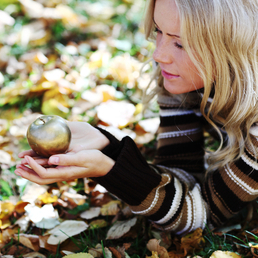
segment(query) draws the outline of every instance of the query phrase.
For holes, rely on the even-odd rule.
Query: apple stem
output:
[[[45,121],[41,118],[38,119],[40,120],[44,123],[42,124],[45,124]]]

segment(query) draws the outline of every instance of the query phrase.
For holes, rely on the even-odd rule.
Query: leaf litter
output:
[[[145,1],[133,0],[95,1],[59,0],[1,0],[0,5],[0,168],[1,177],[0,202],[0,257],[88,257],[118,257],[189,257],[199,253],[199,257],[240,257],[239,254],[249,257],[257,257],[257,212],[254,208],[252,220],[244,221],[240,218],[231,221],[227,228],[216,232],[203,231],[199,229],[184,237],[175,236],[165,232],[156,231],[152,224],[141,217],[134,216],[127,205],[113,197],[102,187],[89,179],[81,179],[49,186],[40,186],[17,177],[13,172],[15,165],[19,163],[18,152],[29,148],[25,135],[29,125],[41,114],[54,114],[59,115],[71,121],[84,121],[104,128],[120,139],[127,135],[133,138],[147,160],[152,160],[155,149],[154,141],[159,123],[157,104],[153,101],[143,117],[141,99],[143,91],[148,85],[153,64],[147,61],[154,48],[153,44],[145,40],[141,23]],[[246,233],[244,229],[247,225],[251,234]],[[230,238],[231,231],[235,238]],[[228,239],[230,244],[223,240]],[[225,249],[226,244],[230,251]]]

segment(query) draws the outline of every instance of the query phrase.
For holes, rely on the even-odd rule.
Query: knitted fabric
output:
[[[157,151],[153,164],[148,164],[143,157],[132,139],[126,136],[121,142],[103,129],[98,129],[109,138],[110,143],[102,152],[116,161],[115,165],[107,175],[99,178],[93,178],[116,196],[126,202],[134,214],[146,216],[158,229],[172,231],[178,234],[184,234],[200,227],[203,228],[207,225],[217,226],[222,224],[241,210],[258,196],[258,166],[256,158],[252,150],[246,146],[244,154],[235,162],[205,176],[204,161],[204,139],[203,134],[204,120],[199,110],[194,107],[193,109],[180,107],[180,103],[174,101],[172,97],[165,95],[160,95],[158,99],[160,110],[160,127],[158,133]],[[258,126],[256,123],[251,129],[253,142],[258,152]],[[200,178],[204,178],[201,184]]]

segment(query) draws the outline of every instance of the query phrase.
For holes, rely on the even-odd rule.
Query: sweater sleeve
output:
[[[251,127],[250,134],[253,145],[252,147],[246,144],[244,151],[240,158],[231,164],[227,164],[221,169],[209,174],[207,177],[202,189],[204,197],[207,202],[210,212],[210,221],[215,226],[221,225],[241,210],[258,197],[258,165],[257,161],[258,153],[258,124],[256,123]]]
[[[207,210],[206,205],[202,197],[200,185],[196,181],[192,174],[204,172],[204,166],[203,157],[204,153],[202,128],[199,114],[195,112],[191,109],[179,108],[178,103],[170,102],[170,97],[163,96],[159,98],[161,123],[159,128],[157,154],[153,164],[148,164],[141,154],[133,140],[129,137],[125,137],[119,142],[113,139],[111,135],[103,130],[102,131],[109,139],[111,144],[101,151],[116,161],[114,166],[110,172],[105,176],[93,179],[101,184],[110,192],[127,203],[130,207],[133,213],[146,216],[158,229],[172,231],[178,234],[183,234],[191,231],[199,227],[204,228],[207,222]]]

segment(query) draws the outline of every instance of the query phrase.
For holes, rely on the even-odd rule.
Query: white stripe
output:
[[[176,178],[174,178],[174,185],[176,190],[175,191],[175,195],[172,201],[172,204],[169,211],[168,212],[163,218],[157,221],[155,221],[155,223],[162,224],[166,223],[170,219],[172,218],[177,211],[180,205],[182,197],[183,189],[182,191],[182,186],[178,179]]]
[[[255,195],[258,194],[258,189],[255,189],[251,187],[238,177],[235,175],[228,165],[226,165],[225,168],[226,173],[230,176],[231,180],[233,181],[245,191],[249,194],[251,195]]]
[[[195,113],[191,110],[175,110],[167,109],[169,110],[160,109],[160,111],[159,112],[161,117],[177,116],[184,115],[193,114]]]
[[[186,199],[187,207],[187,222],[185,227],[180,231],[179,231],[175,233],[179,235],[189,230],[190,227],[192,222],[192,207],[191,200],[189,196],[186,196],[185,201]]]
[[[251,167],[255,169],[256,170],[258,170],[258,164],[250,159],[246,154],[242,154],[244,155],[241,155],[241,157],[245,162],[246,163]]]
[[[188,188],[189,187],[193,186],[196,182],[195,178],[190,174],[181,169],[177,168],[171,168],[160,165],[157,166],[160,167],[171,172],[174,175],[182,182],[186,184],[187,184]]]
[[[196,212],[195,222],[194,224],[196,225],[193,225],[195,229],[201,227],[203,227],[204,223],[206,223],[205,217],[206,219],[205,213],[206,215],[206,210],[204,206],[204,202],[201,196],[201,192],[199,184],[196,184],[196,185],[192,191],[192,196],[194,200],[194,209]]]
[[[159,186],[156,190],[155,196],[152,203],[151,204],[148,209],[141,211],[131,211],[135,214],[145,214],[152,210],[156,205],[159,198],[159,190],[162,186],[163,187],[169,183],[170,183],[171,179],[171,177],[167,174],[163,174],[163,176],[165,176],[168,178],[168,182],[163,185]]]
[[[195,128],[187,130],[176,131],[170,132],[166,132],[158,134],[157,140],[161,139],[174,137],[185,136],[195,134],[202,131],[201,128],[197,127],[199,128]]]

